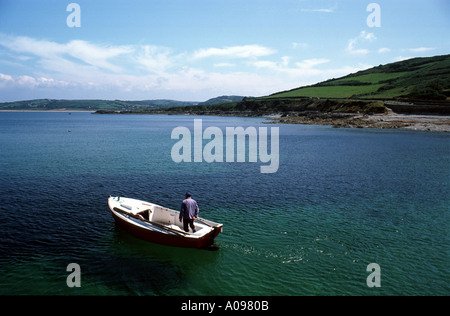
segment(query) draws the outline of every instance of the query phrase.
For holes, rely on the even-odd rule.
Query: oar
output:
[[[196,220],[197,221],[198,221],[210,227],[214,228],[215,227],[210,224],[204,221],[204,220],[197,217]]]
[[[217,223],[213,223],[217,225],[210,224],[210,221],[205,220],[200,218],[197,218],[195,219],[202,223],[212,228],[216,229],[216,228],[220,227],[221,224]]]

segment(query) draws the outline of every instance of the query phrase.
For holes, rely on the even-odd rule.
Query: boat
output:
[[[201,248],[218,249],[214,244],[214,240],[222,230],[222,224],[201,218],[198,218],[194,221],[195,233],[190,228],[188,233],[183,230],[183,224],[179,219],[179,211],[173,210],[153,203],[130,198],[108,196],[108,206],[117,225],[130,233],[140,239],[151,242],[171,246],[193,248]]]

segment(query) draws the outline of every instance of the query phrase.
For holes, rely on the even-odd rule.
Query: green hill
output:
[[[423,58],[416,58],[375,67],[339,78],[335,78],[313,85],[273,94],[268,96],[252,98],[246,96],[241,102],[228,102],[220,104],[204,104],[166,109],[164,111],[174,113],[182,113],[220,115],[244,115],[253,116],[266,115],[271,113],[308,112],[373,113],[384,113],[389,109],[400,113],[450,114],[450,102],[448,98],[450,94],[450,55]]]
[[[450,95],[450,55],[444,55],[435,57],[421,58],[416,58],[389,64],[383,65],[335,79],[331,79],[311,86],[297,88],[292,90],[272,94],[267,98],[289,98],[308,97],[329,98],[390,99],[426,100],[441,101],[446,100]]]
[[[199,103],[199,105],[209,105],[218,104],[229,103],[238,102],[242,101],[244,97],[242,96],[218,96],[220,97],[213,98],[208,100],[204,102]]]
[[[80,111],[94,111],[101,110],[112,111],[131,110],[135,111],[156,109],[170,107],[186,106],[196,104],[197,102],[166,100],[155,100],[133,101],[109,100],[66,100],[44,99],[35,99],[37,100],[32,100],[0,103],[0,110],[57,110]]]
[[[197,104],[204,105],[211,105],[221,103],[240,102],[245,97],[239,96],[220,96],[203,102],[179,101],[163,99],[136,101],[108,100],[74,100],[40,99],[21,101],[0,103],[0,110],[39,110],[43,111],[48,110],[87,111],[148,111],[163,108],[192,106]]]

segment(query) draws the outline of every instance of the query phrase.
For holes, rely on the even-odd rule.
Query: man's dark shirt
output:
[[[191,219],[198,216],[199,210],[198,206],[196,201],[189,197],[187,199],[183,200],[181,207],[180,216],[179,215],[180,222],[182,218]]]

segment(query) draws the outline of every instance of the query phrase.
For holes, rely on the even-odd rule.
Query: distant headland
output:
[[[96,114],[171,114],[237,116],[268,116],[274,122],[280,123],[333,125],[339,127],[411,128],[427,130],[450,131],[450,54],[432,57],[415,58],[379,66],[338,78],[333,78],[323,82],[261,97],[222,96],[202,102],[165,100],[124,101],[120,100],[58,100],[46,99],[0,103],[0,110],[49,110],[90,111]]]

